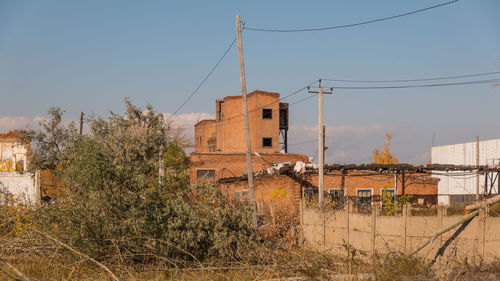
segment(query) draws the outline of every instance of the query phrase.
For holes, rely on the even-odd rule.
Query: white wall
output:
[[[3,202],[3,194],[6,192],[13,195],[15,198],[20,200],[26,203],[35,204],[37,199],[37,194],[35,186],[35,180],[33,175],[27,174],[20,174],[16,172],[0,172],[0,197],[2,198],[0,204],[4,203]]]
[[[438,186],[438,203],[449,204],[449,199],[448,195],[459,194],[475,194],[476,190],[476,179],[474,174],[465,172],[437,172],[432,175],[440,179]],[[476,142],[465,143],[432,147],[431,152],[431,163],[436,164],[472,165],[476,165]],[[480,141],[479,146],[479,165],[500,165],[500,139]],[[480,176],[479,181],[479,192],[482,193],[484,189],[484,184],[485,176]],[[494,187],[493,192],[497,192],[496,187]]]

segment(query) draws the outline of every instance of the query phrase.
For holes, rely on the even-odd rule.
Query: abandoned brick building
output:
[[[324,182],[324,190],[327,204],[342,205],[348,197],[358,207],[362,206],[366,207],[382,203],[382,194],[386,191],[388,196],[394,196],[395,177],[390,174],[380,174],[375,172],[359,171],[351,171],[343,173],[338,171],[325,173]],[[311,200],[316,196],[318,191],[317,186],[318,180],[317,173],[313,173],[302,180],[288,174],[266,175],[256,177],[254,183],[255,187],[255,197],[258,205],[265,206],[271,204],[285,206],[287,212],[293,213],[299,211],[300,199],[302,195],[306,201]],[[422,206],[436,205],[437,201],[437,188],[439,180],[426,174],[415,174],[407,177],[405,181],[406,188],[403,192],[401,187],[403,183],[399,176],[397,193],[398,197],[404,194],[411,195],[410,202],[415,205]],[[250,200],[246,178],[225,178],[218,181],[218,185],[220,190],[231,198],[238,200]]]
[[[222,99],[216,100],[216,118],[199,121],[195,126],[195,150],[190,154],[191,170],[191,180],[195,181],[204,177],[216,179],[239,176],[246,174],[246,147],[242,109],[242,96],[227,96]],[[252,154],[253,173],[267,169],[270,165],[282,162],[292,164],[298,161],[309,162],[309,158],[304,155],[287,153],[288,111],[288,104],[279,102],[280,94],[271,92],[259,91],[254,91],[248,94],[248,117],[252,152],[258,152],[261,157]]]
[[[231,198],[238,200],[248,200],[249,196],[246,178],[241,176],[247,173],[245,137],[244,133],[241,96],[228,96],[221,99],[216,100],[216,118],[202,120],[195,124],[195,148],[190,157],[192,182],[205,178],[217,180],[219,188]],[[309,163],[309,157],[298,154],[287,153],[288,109],[288,104],[279,102],[279,93],[255,91],[248,95],[248,115],[252,152],[259,152],[252,154],[253,173],[264,171],[272,165],[279,163],[285,163],[293,165],[298,161]],[[385,174],[369,173],[359,171],[342,174],[335,172],[325,174],[325,192],[330,194],[332,199],[352,198],[366,205],[371,205],[379,201],[383,190],[393,195],[394,191],[394,176]],[[302,192],[317,192],[317,175],[312,175],[304,183],[287,175],[280,174],[256,177],[254,184],[257,203],[262,206],[278,200],[277,194],[281,194],[279,199],[290,211],[297,210],[300,197]],[[413,202],[421,205],[436,204],[437,180],[432,178],[428,175],[419,175],[408,180],[405,194],[413,194]],[[398,194],[402,195],[402,190],[398,190]]]

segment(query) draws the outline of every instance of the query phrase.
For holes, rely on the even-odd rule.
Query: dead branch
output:
[[[0,259],[0,261],[10,268],[13,271],[20,277],[24,279],[22,280],[29,281],[31,280],[27,277],[17,269],[8,262],[3,259]]]
[[[455,231],[455,232],[438,250],[435,255],[434,259],[431,261],[431,265],[433,265],[436,261],[438,257],[439,256],[443,256],[444,252],[446,249],[459,235],[469,224],[472,221],[470,220],[465,222]]]
[[[488,199],[475,204],[470,205],[465,208],[466,211],[470,211],[485,207],[489,205],[496,204],[494,203],[500,202],[500,195],[497,195]]]
[[[426,239],[409,253],[408,256],[411,256],[415,254],[426,246],[433,241],[438,237],[448,231],[454,228],[459,225],[464,223],[472,219],[479,214],[479,210],[475,210],[470,213],[465,215],[460,219],[454,223],[450,225],[437,230],[428,238]]]
[[[430,237],[426,239],[418,246],[409,253],[408,256],[412,256],[433,241],[438,237],[444,233],[452,229],[461,224],[463,224],[471,220],[479,214],[478,208],[484,208],[487,206],[500,202],[500,195],[498,195],[478,203],[470,205],[465,208],[466,211],[472,211],[465,215],[458,221],[448,226],[442,228],[434,232]]]
[[[32,228],[34,231],[43,236],[66,248],[72,252],[85,258],[90,260],[102,268],[109,273],[114,280],[119,281],[118,277],[106,266],[96,260],[85,254],[80,252],[59,240],[49,235],[34,228]]]

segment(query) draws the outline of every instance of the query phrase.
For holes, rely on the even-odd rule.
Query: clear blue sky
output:
[[[80,111],[106,115],[108,110],[123,111],[123,97],[130,97],[133,103],[142,106],[150,102],[157,111],[173,112],[204,77],[235,36],[235,14],[239,12],[248,27],[295,28],[329,26],[379,18],[438,4],[446,1],[136,1],[42,1],[0,0],[0,118],[20,116],[31,118],[44,115],[50,106],[59,106],[66,110],[69,118],[76,119]],[[403,79],[500,71],[500,0],[462,0],[454,4],[398,19],[345,29],[320,32],[279,34],[245,31],[243,37],[248,91],[256,89],[279,92],[285,95],[318,78],[363,79]],[[487,85],[395,90],[354,91],[337,90],[334,95],[326,97],[325,123],[338,133],[328,137],[327,160],[343,162],[366,162],[372,149],[383,142],[384,132],[392,132],[394,152],[407,162],[424,161],[434,134],[436,144],[470,141],[477,135],[483,138],[500,138],[500,124],[496,121],[500,102],[500,88]],[[235,47],[200,91],[179,113],[214,112],[214,99],[240,93],[237,53]],[[315,134],[304,135],[303,130],[316,124],[317,99],[311,99],[291,108],[291,123],[298,128],[291,132],[291,143],[314,139]],[[314,144],[293,147],[293,150],[314,156]],[[308,94],[303,93],[290,98],[289,103],[303,98]]]

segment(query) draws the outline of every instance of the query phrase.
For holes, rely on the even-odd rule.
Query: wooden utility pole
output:
[[[79,134],[82,135],[83,127],[83,118],[84,114],[85,113],[81,112],[80,119],[80,123]]]
[[[479,170],[477,170],[476,173],[476,194],[475,198],[476,202],[479,202]],[[479,138],[477,135],[476,140],[476,165],[479,169]]]
[[[243,116],[244,118],[244,127],[246,143],[246,152],[247,168],[248,184],[250,195],[251,206],[253,210],[252,222],[254,228],[257,228],[257,218],[255,198],[253,179],[252,158],[250,137],[249,128],[248,117],[247,100],[247,96],[245,76],[243,55],[242,46],[241,23],[239,13],[236,16],[237,37],[238,45],[238,51],[240,71],[240,79],[242,91]]]

